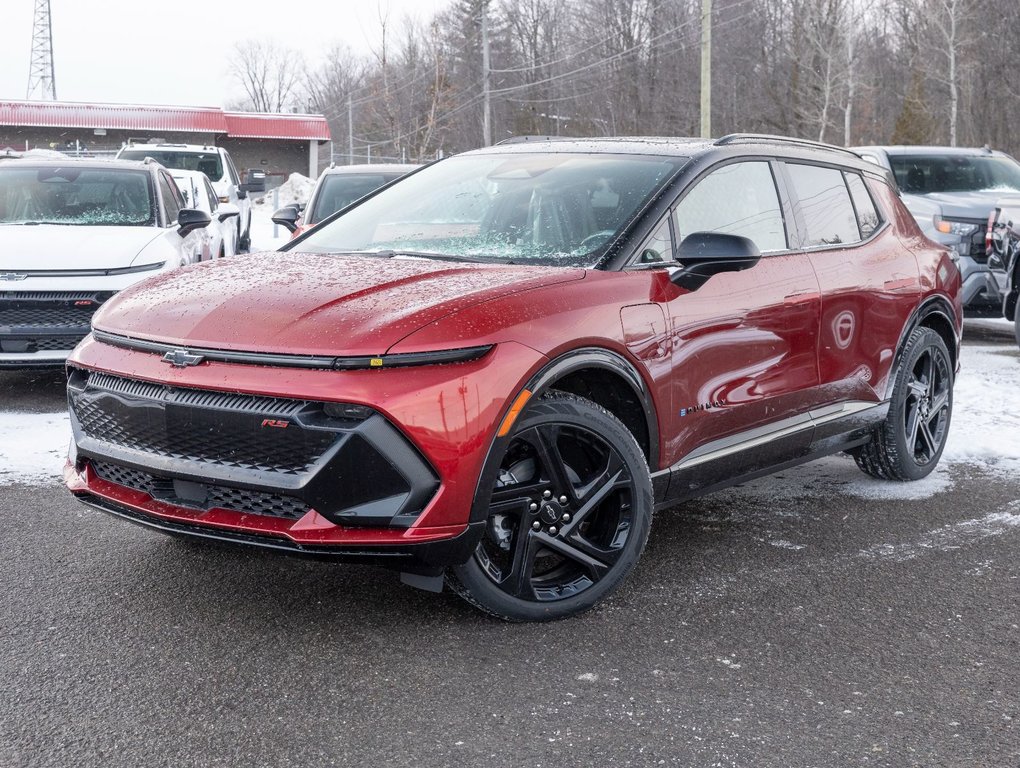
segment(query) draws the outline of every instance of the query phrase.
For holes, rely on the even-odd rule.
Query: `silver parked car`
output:
[[[891,170],[899,186],[904,203],[917,218],[918,212],[911,202],[937,206],[933,222],[935,230],[934,239],[959,251],[958,263],[963,277],[962,297],[965,310],[996,313],[1001,303],[1005,284],[1001,276],[989,268],[985,239],[989,217],[1001,196],[1020,192],[1020,164],[1008,154],[986,148],[958,148],[927,146],[872,146],[853,148],[864,158]],[[922,230],[931,236],[930,228],[922,221]]]

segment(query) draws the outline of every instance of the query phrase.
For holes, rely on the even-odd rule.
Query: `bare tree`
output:
[[[929,0],[931,11],[927,16],[930,26],[936,33],[936,49],[942,52],[945,58],[945,71],[935,76],[949,89],[949,146],[957,146],[959,113],[961,68],[961,55],[974,41],[973,33],[978,27],[979,20],[974,12],[975,4],[973,0]]]
[[[303,86],[306,80],[304,63],[300,54],[277,45],[270,40],[248,40],[234,45],[230,72],[243,88],[247,97],[246,108],[256,112],[279,112],[292,110],[296,105],[298,98],[303,95]]]

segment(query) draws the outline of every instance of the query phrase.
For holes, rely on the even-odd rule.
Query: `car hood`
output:
[[[911,197],[936,203],[942,208],[941,216],[948,218],[965,218],[986,220],[997,200],[1010,194],[1010,190],[1002,189],[991,189],[967,192],[938,192],[919,195],[915,194],[903,194],[904,198]]]
[[[430,323],[467,307],[501,296],[583,278],[586,270],[480,264],[414,259],[270,252],[208,262],[155,278],[119,294],[94,317],[94,327],[107,332],[183,346],[287,354],[322,355],[381,355],[404,337]],[[447,348],[464,346],[452,337]]]
[[[142,249],[160,235],[163,230],[150,226],[81,226],[40,224],[36,225],[0,225],[0,271],[59,270],[94,270],[130,267]]]

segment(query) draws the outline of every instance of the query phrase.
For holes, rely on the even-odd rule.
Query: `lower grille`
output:
[[[215,392],[173,387],[103,374],[72,370],[69,389],[70,404],[86,435],[111,444],[160,456],[256,471],[295,475],[308,471],[340,438],[340,432],[325,429],[305,429],[299,420],[306,416],[314,420],[321,409],[319,403],[225,392]],[[267,424],[280,421],[285,428],[274,428]]]
[[[32,340],[36,351],[50,351],[69,350],[73,348],[81,339],[77,337],[46,337],[42,338],[36,338]]]
[[[299,499],[285,496],[218,485],[176,480],[168,477],[155,475],[113,463],[94,461],[90,463],[96,474],[103,480],[145,493],[154,499],[189,508],[206,510],[218,508],[241,513],[297,520],[304,516],[309,510],[308,505]]]
[[[40,304],[33,307],[20,307],[0,306],[0,326],[8,326],[20,328],[83,327],[87,329],[98,306],[94,304],[82,307],[65,306],[56,303],[48,306]]]
[[[72,350],[87,333],[87,329],[83,329],[80,335],[57,336],[51,337],[20,337],[20,338],[0,336],[0,352],[8,353],[29,354],[42,351]]]

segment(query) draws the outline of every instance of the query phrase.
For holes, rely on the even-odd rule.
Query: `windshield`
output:
[[[143,160],[148,156],[167,168],[202,172],[213,181],[219,181],[223,176],[223,169],[219,154],[215,152],[198,152],[164,151],[149,149],[134,148],[121,151],[118,155],[118,159],[135,160]]]
[[[890,155],[890,163],[897,182],[903,192],[913,194],[923,194],[939,192],[961,192],[985,190],[1001,190],[1020,191],[1020,166],[1011,158],[987,155]]]
[[[403,174],[398,173],[386,174],[374,173],[372,174],[329,174],[324,178],[308,223],[315,224],[337,211]]]
[[[293,249],[317,253],[371,251],[405,252],[477,260],[564,266],[591,265],[604,247],[629,224],[641,207],[679,168],[687,159],[631,155],[581,154],[544,152],[453,156],[405,178],[296,242]]]
[[[154,223],[152,195],[150,191],[149,173],[145,171],[100,169],[53,165],[40,167],[0,167],[0,224],[49,224],[115,226],[149,226]]]

